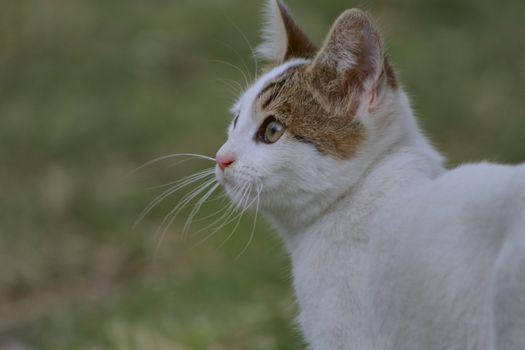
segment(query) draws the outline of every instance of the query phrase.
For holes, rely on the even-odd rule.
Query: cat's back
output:
[[[471,212],[478,212],[495,209],[499,212],[524,205],[525,191],[525,163],[516,166],[487,163],[479,163],[477,164],[466,164],[446,172],[422,188],[421,195],[429,199],[433,198],[437,201],[447,201],[456,200],[452,203],[448,203],[448,207],[453,206],[457,209],[466,209]]]
[[[507,310],[519,302],[525,306],[525,226],[525,165],[505,166],[482,163],[461,166],[415,187],[386,206],[378,222],[377,234],[372,237],[370,282],[373,307],[377,319],[381,319],[381,334],[386,335],[387,343],[400,345],[385,348],[411,349],[414,344],[427,349],[494,349],[489,345],[504,342],[498,327],[517,330],[504,340],[525,350],[525,340],[515,338],[525,333],[525,307],[514,307],[514,315]],[[498,349],[514,349],[511,345],[503,345]],[[499,314],[506,319],[498,320]]]
[[[485,163],[467,164],[445,172],[438,177],[414,187],[392,202],[388,209],[390,218],[395,227],[406,232],[410,237],[415,238],[419,235],[424,239],[426,235],[433,233],[433,238],[439,240],[441,235],[448,230],[455,232],[457,237],[463,236],[467,239],[482,238],[493,240],[502,239],[507,230],[524,216],[525,210],[525,164],[514,166]],[[420,230],[417,234],[411,233],[412,230]],[[440,238],[446,239],[446,235]]]
[[[420,211],[419,215],[423,215],[432,223],[433,219],[440,223],[455,222],[467,231],[472,233],[488,231],[495,233],[505,231],[507,225],[522,215],[525,208],[525,164],[517,166],[501,165],[485,163],[467,164],[448,171],[414,193],[414,204],[419,203],[422,210],[426,209],[425,214]]]

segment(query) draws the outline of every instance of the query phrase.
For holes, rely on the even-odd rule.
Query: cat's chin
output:
[[[257,184],[255,180],[250,177],[238,172],[237,175],[225,173],[217,168],[215,172],[216,180],[222,187],[224,191],[232,203],[240,210],[250,210],[254,209],[259,205],[262,188],[262,186]]]
[[[257,190],[252,187],[235,185],[227,180],[222,183],[222,187],[230,200],[238,210],[250,210],[256,208],[258,204],[257,202],[260,201],[260,194]]]
[[[225,176],[222,171],[218,170],[216,170],[215,175],[217,181],[221,186],[224,190],[230,199],[232,199],[232,197],[233,189],[239,185],[236,185],[234,180],[230,177]]]

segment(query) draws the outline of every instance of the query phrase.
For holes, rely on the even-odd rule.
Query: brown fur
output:
[[[346,118],[339,116],[333,106],[325,104],[318,99],[316,90],[307,81],[309,76],[306,72],[307,68],[303,66],[292,69],[275,82],[270,84],[268,89],[260,95],[257,108],[260,113],[256,113],[261,121],[269,115],[273,115],[286,126],[287,132],[300,141],[312,143],[321,152],[342,159],[351,157],[366,135],[364,127],[358,122],[352,120],[352,114]],[[349,112],[355,114],[358,105],[354,104],[353,111]]]
[[[370,89],[376,87],[378,95],[386,88],[398,88],[395,75],[383,52],[379,35],[367,15],[358,10],[349,10],[342,14],[335,23],[324,45],[310,64],[291,68],[266,86],[258,96],[255,116],[261,121],[271,114],[286,126],[287,132],[300,141],[312,143],[321,152],[340,159],[347,159],[352,157],[361,143],[367,138],[366,128],[355,118],[361,103],[369,103],[364,93],[370,93]]]

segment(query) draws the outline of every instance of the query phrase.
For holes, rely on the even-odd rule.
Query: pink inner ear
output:
[[[374,85],[371,91],[369,103],[369,111],[373,111],[376,109],[378,100],[377,95],[377,88],[375,84]]]

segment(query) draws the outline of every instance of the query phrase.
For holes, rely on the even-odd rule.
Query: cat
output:
[[[308,346],[314,350],[364,349],[391,350],[464,350],[525,349],[525,165],[509,166],[484,163],[463,165],[451,170],[444,169],[444,160],[418,128],[407,98],[389,61],[376,26],[367,14],[357,9],[347,10],[338,17],[320,49],[309,39],[281,0],[269,0],[266,5],[263,41],[257,52],[271,65],[240,97],[232,109],[234,118],[228,130],[228,139],[217,153],[215,175],[233,202],[260,211],[279,233],[291,257],[294,288],[299,307],[298,320]]]

